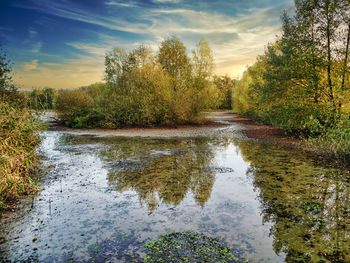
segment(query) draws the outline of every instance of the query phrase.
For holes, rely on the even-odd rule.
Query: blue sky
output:
[[[90,84],[102,80],[104,68],[104,54],[116,47],[130,50],[142,44],[149,46],[156,52],[162,40],[170,36],[177,36],[186,46],[189,54],[199,40],[203,38],[208,41],[213,51],[217,74],[238,77],[248,65],[254,63],[256,56],[262,53],[267,43],[273,41],[279,33],[281,25],[280,16],[283,10],[292,11],[293,0],[252,0],[248,1],[228,0],[194,0],[190,1],[182,0],[0,0],[0,39],[14,65],[14,80],[19,86],[27,88],[36,87],[70,88]]]

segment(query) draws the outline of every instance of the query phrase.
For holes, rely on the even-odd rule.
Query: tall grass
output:
[[[38,132],[42,127],[37,118],[31,112],[24,108],[11,106],[10,104],[0,101],[0,208],[5,207],[8,202],[14,200],[20,196],[33,193],[37,190],[37,179],[39,159],[36,149],[40,142]]]

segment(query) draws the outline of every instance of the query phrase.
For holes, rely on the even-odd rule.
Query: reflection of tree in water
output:
[[[125,138],[114,143],[112,148],[105,152],[103,154],[112,165],[109,175],[109,179],[110,183],[115,185],[119,191],[124,191],[130,189],[134,190],[138,193],[141,203],[145,202],[151,212],[157,208],[159,201],[169,205],[178,206],[189,190],[191,190],[197,203],[203,207],[210,196],[212,187],[215,180],[215,174],[210,167],[213,155],[208,139],[201,138],[185,139],[129,139]]]
[[[289,149],[282,150],[276,146],[271,146],[250,142],[240,142],[238,145],[246,161],[251,164],[248,174],[252,177],[254,186],[258,192],[262,207],[263,221],[274,223],[270,233],[274,236],[274,249],[277,254],[282,252],[286,253],[286,262],[350,262],[350,188],[349,179],[350,171],[328,167],[308,155]]]

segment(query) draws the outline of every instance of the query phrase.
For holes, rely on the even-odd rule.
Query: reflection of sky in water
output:
[[[53,166],[49,170],[49,179],[43,186],[43,191],[35,198],[34,209],[24,218],[13,224],[6,237],[7,241],[0,248],[9,252],[13,260],[33,258],[45,262],[70,260],[83,262],[93,258],[98,262],[107,258],[130,261],[125,252],[139,254],[145,240],[154,239],[167,231],[194,231],[222,239],[237,253],[253,262],[284,262],[284,252],[290,257],[295,257],[299,250],[303,253],[317,254],[318,250],[308,248],[306,234],[311,242],[322,240],[315,233],[321,232],[318,225],[309,225],[319,217],[306,209],[318,201],[323,190],[311,190],[309,185],[308,195],[304,193],[306,185],[316,181],[314,175],[325,174],[322,185],[328,184],[328,191],[332,191],[332,169],[322,168],[306,155],[274,146],[244,141],[236,141],[228,139],[186,138],[153,139],[147,138],[101,138],[89,136],[64,135],[54,132],[47,132],[42,147],[43,152]],[[336,233],[327,227],[329,239],[336,234],[345,236],[349,234],[345,220],[345,230]],[[298,184],[302,177],[307,179],[305,184]],[[335,242],[331,242],[326,245],[331,248]],[[345,191],[348,184],[340,187]],[[297,244],[288,237],[292,235]],[[319,249],[322,245],[312,244]],[[292,228],[294,235],[287,231]],[[31,242],[35,236],[37,241]],[[349,251],[343,249],[343,254]],[[281,254],[276,255],[274,250]]]

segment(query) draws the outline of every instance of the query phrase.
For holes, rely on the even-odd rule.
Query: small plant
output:
[[[321,205],[315,202],[309,202],[304,204],[300,207],[308,212],[313,213],[311,214],[316,214],[320,213],[322,209]]]
[[[146,257],[144,258],[144,262],[223,262],[243,262],[240,259],[233,255],[230,249],[217,239],[211,238],[199,233],[185,232],[179,233],[170,233],[162,235],[158,240],[148,242],[145,246],[145,249],[147,253]]]

